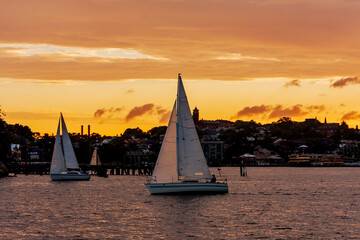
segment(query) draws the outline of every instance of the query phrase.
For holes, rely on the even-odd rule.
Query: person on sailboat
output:
[[[211,183],[216,183],[216,178],[214,174],[213,174],[211,179]]]

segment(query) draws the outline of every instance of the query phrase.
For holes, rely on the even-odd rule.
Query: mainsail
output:
[[[57,133],[55,141],[54,149],[52,159],[50,172],[53,173],[60,173],[66,171],[65,163],[62,148],[60,132],[60,123],[61,119],[59,119],[58,127],[57,129]]]
[[[176,182],[178,179],[177,168],[176,145],[176,102],[175,102],[168,125],[163,141],[153,174],[151,179],[151,183],[157,183]]]
[[[182,81],[180,74],[179,73],[178,80],[177,109],[177,122],[178,126],[177,137],[178,145],[177,150],[179,171],[179,176],[194,178],[210,178],[211,176],[199,139],[195,126],[191,113],[188,101]]]
[[[97,148],[95,148],[93,152],[92,158],[91,159],[90,166],[100,166],[101,164],[101,162],[98,154],[97,153]]]
[[[65,164],[66,168],[71,169],[79,169],[79,167],[73,147],[71,142],[70,137],[67,130],[63,117],[61,113],[62,132],[63,151],[64,151]]]

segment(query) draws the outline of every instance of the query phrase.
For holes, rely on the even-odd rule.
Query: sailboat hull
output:
[[[79,172],[72,173],[66,172],[68,173],[62,173],[56,174],[50,173],[51,180],[54,181],[85,181],[90,180],[90,175],[86,174],[79,173]]]
[[[188,182],[185,182],[181,183],[153,183],[145,184],[151,194],[213,194],[228,193],[228,187],[227,183],[216,183]]]

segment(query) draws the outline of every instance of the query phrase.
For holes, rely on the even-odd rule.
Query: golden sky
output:
[[[120,134],[128,127],[139,127],[145,131],[155,126],[166,125],[176,94],[177,73],[181,71],[191,108],[198,106],[201,119],[253,120],[264,123],[275,121],[284,115],[298,121],[316,117],[322,122],[326,116],[329,123],[345,120],[352,127],[358,124],[360,117],[359,103],[360,77],[360,1],[354,0],[239,0],[159,0],[153,1],[123,0],[51,0],[0,0],[0,104],[6,113],[5,121],[31,126],[32,131],[55,133],[59,114],[62,111],[70,132],[80,132],[80,125],[91,125],[94,132],[110,135]]]

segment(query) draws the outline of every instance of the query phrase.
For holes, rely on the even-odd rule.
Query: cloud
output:
[[[284,107],[283,105],[261,105],[257,106],[245,107],[237,113],[235,117],[232,118],[237,118],[245,116],[248,117],[259,116],[263,118],[269,118],[267,119],[286,117],[294,117],[303,116],[313,112],[317,112],[318,113],[323,112],[327,109],[325,105],[316,105],[304,106],[300,104],[296,104],[296,105],[288,107]]]
[[[355,120],[360,119],[360,113],[356,111],[353,111],[349,112],[343,115],[342,120]]]
[[[156,105],[152,103],[148,103],[141,106],[138,106],[131,109],[127,115],[126,114],[125,121],[127,122],[137,117],[142,116],[146,114],[154,115],[154,114],[159,116],[160,117],[159,122],[161,123],[165,123],[169,120],[171,112],[170,110],[165,109],[160,106],[156,106]]]
[[[168,111],[164,112],[161,116],[161,117],[159,121],[161,123],[167,123],[169,121],[171,113],[171,111]]]
[[[237,54],[235,53],[233,54],[229,54],[222,56],[216,58],[216,59],[221,60],[247,60],[264,61],[269,61],[280,62],[280,60],[276,58],[259,57],[249,56],[245,56],[241,54]]]
[[[145,1],[133,0],[111,1],[33,1],[19,0],[17,1],[0,1],[0,9],[7,9],[0,16],[0,23],[2,47],[0,51],[1,78],[48,80],[90,80],[165,79],[173,78],[179,67],[193,79],[240,80],[257,78],[284,77],[292,79],[331,76],[345,76],[350,72],[355,75],[360,74],[358,54],[354,49],[360,49],[360,31],[354,28],[354,23],[360,21],[359,3],[344,4],[344,0],[319,0],[311,4],[303,4],[308,1],[240,1],[219,1],[197,0],[189,9],[189,1]],[[180,20],[177,14],[168,13],[180,12],[184,15]],[[346,63],[337,61],[342,58]],[[20,13],[19,9],[28,9]],[[279,12],[283,14],[273,14]]]
[[[135,92],[135,90],[134,89],[130,89],[125,92],[127,94],[131,94]]]
[[[262,114],[266,112],[270,109],[271,109],[271,106],[261,105],[259,106],[245,107],[236,114],[236,117],[247,116],[252,116]]]
[[[159,107],[156,107],[157,114],[161,117],[160,118],[159,122],[161,123],[165,123],[169,120],[171,112],[170,110],[164,109],[162,107],[158,106]]]
[[[303,110],[303,106],[300,104],[298,104],[291,107],[285,108],[281,105],[277,105],[272,111],[269,116],[269,118],[277,118],[290,116],[294,117],[295,116],[302,116],[307,114],[308,112]]]
[[[119,58],[126,59],[142,59],[146,58],[160,60],[165,60],[167,59],[159,58],[143,54],[135,50],[130,49],[110,48],[91,48],[71,47],[67,47],[48,44],[0,44],[0,48],[4,48],[5,52],[12,53],[22,56],[46,55],[53,54],[57,54],[65,56],[74,57],[93,57],[115,59]]]
[[[342,88],[348,85],[356,84],[360,84],[360,79],[357,78],[359,77],[349,77],[345,78],[342,78],[338,80],[337,80],[331,84],[331,87],[336,88]]]
[[[123,108],[115,108],[111,107],[113,108],[101,108],[96,110],[94,114],[94,118],[100,118],[104,115],[105,115],[110,118],[112,117],[114,113],[122,112]]]
[[[285,83],[284,87],[289,88],[287,87],[295,86],[300,87],[301,85],[300,84],[300,80],[294,80],[290,81],[286,83]]]
[[[153,103],[149,103],[138,107],[134,107],[133,110],[132,108],[125,118],[126,123],[127,122],[135,118],[136,117],[141,116],[147,113],[151,113],[155,106]]]
[[[97,109],[95,113],[94,112],[94,116],[95,118],[100,117],[105,113],[105,109],[104,108],[102,109]]]
[[[307,107],[306,107],[309,111],[314,112],[312,111],[322,112],[326,110],[326,106],[324,105],[312,105]]]
[[[162,107],[159,106],[157,107],[156,108],[158,114],[163,114],[169,110],[167,110],[162,108]]]

